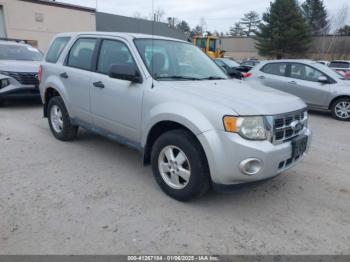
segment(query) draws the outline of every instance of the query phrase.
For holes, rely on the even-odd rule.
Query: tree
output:
[[[350,25],[345,25],[345,26],[339,29],[338,28],[337,35],[346,36],[350,36]]]
[[[186,21],[182,20],[181,22],[177,23],[176,28],[182,32],[187,35],[189,35],[191,30],[189,25]]]
[[[322,0],[306,0],[302,5],[302,11],[305,18],[311,30],[312,35],[316,35],[316,36],[328,34],[330,29],[330,20],[329,22],[327,11],[325,6]]]
[[[255,38],[257,42],[256,46],[259,51],[259,54],[263,56],[273,56],[279,59],[286,57],[302,57],[303,55],[308,49],[311,42],[311,37],[309,28],[306,21],[301,12],[296,0],[276,0],[270,3],[270,8],[268,12],[263,15],[263,22],[258,27],[258,31]]]
[[[154,20],[156,22],[162,22],[163,20],[164,14],[165,16],[165,11],[163,9],[159,8],[153,13],[153,14],[151,18],[151,20]]]
[[[255,33],[259,24],[260,24],[260,17],[258,13],[254,11],[249,11],[251,12],[246,13],[242,19],[241,18],[240,24],[244,29],[245,34],[249,37],[250,36]]]
[[[203,28],[200,26],[198,25],[192,30],[191,35],[192,36],[202,36],[203,34]]]
[[[244,36],[245,34],[243,27],[242,28],[241,23],[237,22],[234,26],[230,28],[229,33],[229,35],[233,36],[238,37]]]

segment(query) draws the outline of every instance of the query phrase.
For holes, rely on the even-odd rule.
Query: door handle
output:
[[[60,77],[66,79],[68,78],[68,74],[65,72],[63,73],[62,74],[61,72]]]
[[[265,76],[260,76],[257,78],[261,79],[265,79]]]
[[[287,82],[290,84],[297,84],[296,81],[289,81],[291,82]]]
[[[94,87],[103,88],[105,87],[103,83],[104,82],[99,81],[98,82],[94,82],[93,85]]]

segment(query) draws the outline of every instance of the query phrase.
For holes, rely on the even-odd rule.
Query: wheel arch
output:
[[[334,103],[338,100],[343,98],[350,99],[350,95],[340,95],[336,97],[332,99],[332,100],[329,105],[329,108],[327,108],[331,110]]]
[[[146,165],[150,164],[151,160],[151,154],[153,146],[158,137],[167,132],[174,130],[185,130],[189,132],[192,136],[193,138],[200,146],[202,150],[203,154],[206,159],[208,165],[209,165],[204,147],[203,146],[199,140],[194,132],[187,126],[182,123],[177,122],[172,120],[164,120],[156,123],[152,126],[147,134],[145,143],[143,149],[143,164]]]

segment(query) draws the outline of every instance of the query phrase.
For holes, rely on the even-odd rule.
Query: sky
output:
[[[96,8],[101,12],[111,13],[119,15],[130,16],[140,15],[143,17],[149,17],[153,10],[162,9],[165,13],[163,18],[171,17],[175,17],[179,19],[187,21],[192,28],[199,24],[202,17],[205,17],[207,25],[207,30],[212,31],[227,32],[231,26],[241,18],[243,14],[253,10],[261,14],[267,11],[269,7],[270,0],[194,0],[155,0],[152,6],[152,0],[55,0],[58,2],[62,2]],[[338,24],[338,19],[341,10],[348,8],[348,16],[347,23],[350,23],[350,0],[324,0],[327,9],[331,20]],[[298,0],[302,2],[304,0]]]

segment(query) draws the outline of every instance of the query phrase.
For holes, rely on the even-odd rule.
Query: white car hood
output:
[[[0,71],[19,72],[28,72],[32,73],[34,72],[38,72],[41,61],[32,61],[12,60],[0,60]]]
[[[246,82],[237,80],[221,80],[217,81],[191,81],[173,82],[158,82],[162,85],[171,86],[180,91],[189,93],[195,96],[230,108],[239,115],[273,115],[287,113],[306,108],[306,104],[299,98],[295,96],[273,89],[261,85],[256,82],[252,82],[248,85]]]

